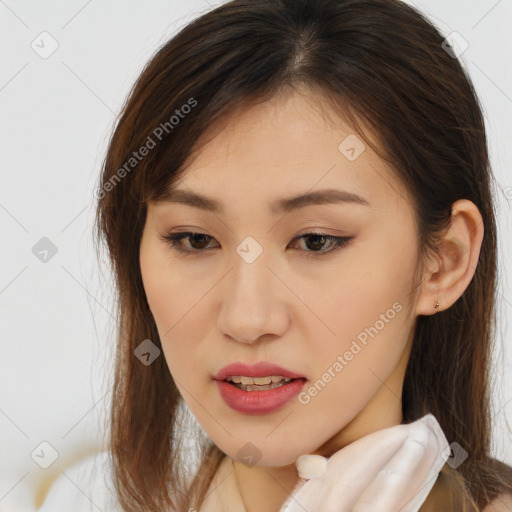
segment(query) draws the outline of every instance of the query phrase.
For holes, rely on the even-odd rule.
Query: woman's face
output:
[[[417,263],[413,213],[410,201],[384,162],[341,121],[333,127],[322,113],[319,97],[294,94],[275,98],[228,119],[222,131],[198,153],[175,188],[210,198],[219,206],[215,211],[179,200],[150,203],[140,249],[140,263],[147,300],[155,320],[169,369],[188,407],[217,446],[230,457],[264,466],[291,465],[301,453],[329,454],[361,436],[401,422],[401,389],[416,317],[412,280]],[[296,395],[280,406],[274,390],[261,405],[235,409],[224,400],[219,388],[233,385],[213,379],[223,367],[233,362],[252,363],[271,362],[306,378],[293,384]],[[295,201],[288,210],[274,207],[284,200],[316,193],[325,200]],[[177,240],[174,248],[163,236],[187,232],[202,234]],[[248,395],[265,392],[234,390],[242,401],[257,401]],[[360,201],[339,201],[342,191],[360,196]],[[336,248],[336,240],[327,237],[342,237],[347,243]],[[322,194],[328,189],[338,192],[330,196]]]

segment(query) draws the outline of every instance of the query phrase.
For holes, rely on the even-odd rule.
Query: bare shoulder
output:
[[[508,494],[503,494],[499,496],[481,512],[512,512],[512,494],[506,493]]]

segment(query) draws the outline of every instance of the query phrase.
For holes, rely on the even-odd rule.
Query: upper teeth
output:
[[[228,376],[226,380],[234,381],[232,382],[236,383],[240,383],[244,385],[255,385],[253,384],[262,385],[267,385],[273,383],[277,383],[283,380],[286,382],[288,382],[292,379],[288,377],[276,376],[257,377],[237,376]]]

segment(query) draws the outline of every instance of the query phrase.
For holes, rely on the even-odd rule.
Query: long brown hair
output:
[[[145,338],[162,348],[143,287],[139,263],[139,247],[149,199],[159,199],[186,169],[186,162],[217,121],[243,106],[265,101],[286,88],[307,87],[328,99],[334,113],[345,119],[372,148],[391,164],[410,195],[417,228],[417,243],[422,257],[437,249],[437,235],[450,224],[452,202],[465,197],[480,209],[485,229],[478,267],[465,293],[449,308],[434,315],[417,317],[413,347],[404,383],[403,420],[408,423],[432,411],[450,442],[456,442],[468,452],[469,457],[456,471],[470,510],[480,510],[502,491],[512,491],[499,463],[490,458],[489,370],[491,345],[495,330],[496,230],[490,166],[482,111],[473,86],[461,63],[445,49],[444,38],[429,20],[408,4],[395,0],[233,0],[193,20],[156,52],[135,83],[117,121],[104,162],[97,194],[97,243],[104,241],[112,264],[118,298],[119,329],[111,414],[110,449],[118,498],[125,511],[150,511],[198,509],[224,454],[209,439],[196,435],[202,460],[190,490],[182,459],[188,454],[183,441],[182,399],[162,356],[146,367],[133,353]],[[378,135],[381,146],[376,148],[366,136],[363,126]]]

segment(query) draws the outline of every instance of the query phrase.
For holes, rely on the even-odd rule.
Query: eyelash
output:
[[[197,255],[205,252],[209,249],[194,249],[184,248],[180,241],[185,238],[190,238],[197,235],[209,238],[213,240],[214,238],[202,233],[194,232],[182,232],[180,233],[162,235],[161,239],[168,243],[173,249],[185,255],[195,254]],[[311,251],[305,250],[306,253],[312,253],[312,255],[330,253],[347,246],[350,241],[354,237],[338,237],[322,233],[316,233],[312,232],[310,233],[305,233],[295,238],[293,241],[303,238],[314,236],[323,237],[329,240],[333,243],[333,247],[326,251]]]

